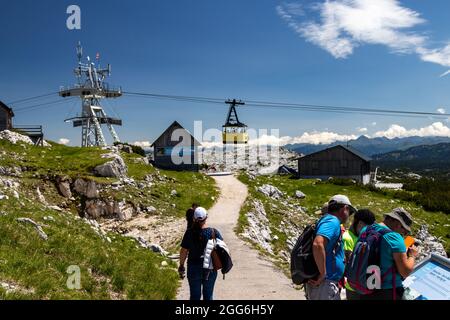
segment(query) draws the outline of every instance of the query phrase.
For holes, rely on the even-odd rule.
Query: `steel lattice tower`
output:
[[[102,129],[102,125],[107,125],[114,142],[121,142],[113,126],[114,125],[122,126],[122,120],[117,118],[108,117],[100,104],[100,100],[106,98],[117,98],[123,95],[121,88],[112,88],[103,80],[111,74],[111,67],[108,63],[107,67],[102,69],[93,62],[91,62],[88,55],[86,64],[82,62],[83,54],[81,43],[78,43],[77,49],[78,65],[74,72],[78,80],[78,84],[72,87],[60,89],[59,94],[62,97],[67,97],[80,96],[82,103],[82,107],[81,116],[73,117],[64,121],[68,122],[72,122],[74,127],[82,127],[82,147],[107,146],[106,141]],[[97,62],[100,57],[97,53]]]

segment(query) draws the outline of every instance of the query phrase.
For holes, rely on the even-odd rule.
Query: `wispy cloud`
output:
[[[59,144],[66,145],[70,143],[70,140],[66,138],[60,138],[58,141]]]
[[[365,44],[382,45],[388,47],[391,52],[399,54],[416,54],[424,61],[435,63],[450,68],[450,43],[442,48],[429,48],[429,40],[426,34],[414,29],[418,26],[423,25],[426,21],[418,12],[401,5],[398,0],[329,0],[316,3],[308,7],[309,11],[317,12],[320,17],[316,20],[307,20],[303,7],[301,13],[292,5],[297,2],[286,2],[276,7],[277,13],[297,33],[308,41],[324,49],[338,59],[346,58],[353,54],[356,48]]]
[[[437,113],[444,114],[446,113],[446,110],[443,108],[439,108],[435,111],[437,111]]]

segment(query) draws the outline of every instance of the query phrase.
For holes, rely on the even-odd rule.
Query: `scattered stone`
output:
[[[48,240],[48,238],[47,234],[43,231],[42,227],[32,220],[28,218],[18,218],[16,219],[18,222],[27,223],[33,225],[36,230],[38,233],[41,239],[46,240]]]
[[[140,246],[150,250],[155,253],[159,253],[164,256],[167,256],[168,254],[162,247],[156,244],[151,244],[142,237],[140,236],[127,235],[130,237],[134,239],[138,242]]]
[[[157,209],[155,207],[151,206],[150,206],[146,208],[146,211],[149,213],[156,213],[157,211]]]
[[[10,198],[6,195],[0,194],[0,200],[7,200]]]
[[[295,197],[299,199],[303,199],[307,197],[306,196],[302,191],[297,190],[295,193]]]
[[[278,199],[284,196],[284,193],[281,191],[276,187],[268,184],[261,185],[263,186],[258,187],[258,191],[269,197],[273,198],[274,199]]]
[[[171,192],[171,196],[177,196],[178,194],[176,190],[172,190]]]
[[[61,212],[64,210],[58,206],[47,206],[47,208],[57,211]]]
[[[165,261],[162,261],[161,264],[162,267],[167,267],[168,265],[169,264]]]
[[[42,194],[39,187],[38,186],[36,191],[38,198],[39,202],[40,202],[45,205],[48,205],[46,200],[44,196]]]

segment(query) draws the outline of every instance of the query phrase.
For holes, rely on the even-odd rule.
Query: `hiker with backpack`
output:
[[[383,223],[371,225],[363,228],[347,265],[345,273],[348,281],[352,288],[360,294],[360,300],[396,300],[402,298],[404,291],[402,283],[403,279],[410,275],[413,270],[418,251],[414,245],[407,249],[404,241],[404,237],[411,233],[411,226],[413,223],[410,213],[403,208],[397,208],[390,212],[385,214]]]
[[[197,207],[194,212],[193,219],[194,222],[191,228],[187,229],[184,235],[181,245],[179,266],[178,271],[181,278],[183,279],[185,275],[185,262],[187,258],[187,275],[190,291],[190,300],[201,300],[202,294],[204,300],[213,300],[213,295],[214,287],[217,276],[217,272],[222,266],[218,267],[217,264],[222,264],[217,254],[215,247],[215,243],[220,241],[222,245],[224,245],[222,236],[218,230],[208,227],[206,223],[207,219],[207,211],[201,207]]]
[[[315,231],[313,235],[312,250],[313,261],[317,270],[318,275],[312,279],[309,279],[305,284],[306,296],[308,300],[340,300],[340,295],[339,282],[342,278],[344,273],[344,254],[342,236],[341,224],[347,223],[348,217],[356,211],[347,196],[343,195],[334,195],[328,203],[328,212],[318,222],[315,227]]]
[[[376,219],[374,213],[368,209],[360,209],[354,214],[353,221],[349,229],[343,234],[343,238],[345,258],[347,264],[356,244],[360,233],[363,228],[374,223],[375,223]],[[346,290],[346,294],[347,300],[359,300],[359,295],[351,286],[348,282],[345,282],[344,286]]]

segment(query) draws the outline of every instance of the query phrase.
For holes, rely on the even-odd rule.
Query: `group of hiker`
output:
[[[402,282],[413,270],[418,251],[413,242],[406,241],[411,233],[412,217],[404,208],[397,208],[385,214],[382,222],[377,223],[374,213],[368,209],[355,209],[346,195],[334,195],[320,210],[321,217],[316,223],[307,227],[300,236],[291,253],[291,270],[293,283],[304,285],[307,300],[340,300],[342,291],[345,290],[347,300],[394,300],[402,298],[404,291]],[[208,211],[194,203],[186,213],[187,227],[181,245],[178,273],[182,279],[186,274],[185,263],[187,259],[187,277],[189,284],[191,300],[212,300],[215,282],[217,277],[217,270],[221,269],[224,274],[230,270],[232,265],[228,250],[219,231],[207,225]],[[351,223],[348,229],[344,227],[351,218]]]
[[[322,208],[321,212],[322,216],[309,232],[301,235],[292,253],[291,262],[291,268],[293,280],[305,285],[306,299],[311,300],[341,300],[341,292],[345,289],[347,300],[394,300],[402,298],[404,291],[402,281],[412,272],[418,251],[416,245],[405,243],[405,239],[411,234],[412,216],[403,208],[397,208],[385,214],[382,222],[376,223],[375,215],[368,209],[355,210],[348,197],[344,195],[335,195]],[[347,231],[344,226],[352,215],[354,217]],[[307,253],[309,240],[309,259]]]

